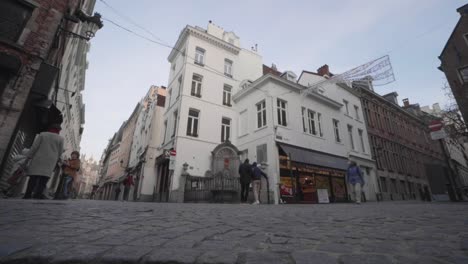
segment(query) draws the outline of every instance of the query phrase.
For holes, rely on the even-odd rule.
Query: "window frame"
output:
[[[195,50],[195,54],[194,63],[200,66],[204,66],[205,65],[204,63],[206,54],[206,50],[200,47],[196,47]]]
[[[173,113],[174,122],[173,126],[173,130],[172,133],[171,138],[174,138],[176,133],[177,127],[178,114],[178,110],[175,110]]]
[[[189,136],[193,137],[197,137],[199,136],[200,118],[200,110],[192,108],[189,108],[189,110],[187,122],[187,128],[186,135]],[[191,111],[193,111],[197,113],[197,115],[195,116],[191,115]]]
[[[231,78],[233,77],[232,71],[233,67],[233,61],[229,59],[225,58],[224,63],[224,75]]]
[[[360,121],[361,119],[359,112],[360,110],[359,106],[355,105],[354,106],[356,118],[356,120]]]
[[[334,131],[335,141],[337,143],[342,143],[342,140],[340,136],[340,124],[339,120],[335,119],[332,119],[333,127]]]
[[[166,141],[167,131],[168,120],[166,120],[168,119],[164,120],[164,130],[162,143],[163,145]]]
[[[196,97],[201,98],[201,93],[203,86],[203,76],[199,74],[195,73],[193,73],[192,77],[191,92],[191,96],[195,96]],[[196,78],[196,77],[201,79],[199,81],[194,79]]]
[[[221,124],[221,142],[223,143],[230,140],[232,133],[231,126],[232,128],[232,121],[231,119],[226,117],[222,117]],[[227,125],[225,122],[223,121],[227,121]]]
[[[309,109],[307,111],[307,118],[308,122],[309,134],[316,135],[317,135],[317,126],[315,120],[316,112]]]
[[[308,132],[306,125],[306,118],[307,118],[306,114],[307,110],[306,112],[307,109],[305,107],[301,107],[302,119],[303,128],[303,132],[306,133]]]
[[[0,40],[7,41],[5,42],[17,44],[27,25],[32,16],[32,15],[36,8],[35,4],[31,3],[28,1],[18,1],[10,0],[11,3],[16,4],[23,7],[23,8],[27,13],[27,14],[20,23],[17,24],[19,29],[17,33],[13,36],[11,38],[7,36],[0,36]]]
[[[232,107],[231,100],[232,102],[232,89],[233,87],[229,85],[225,84],[224,83],[223,90],[223,105],[227,106]]]
[[[178,93],[177,98],[179,98],[182,94],[183,90],[182,83],[183,79],[182,81],[183,78],[182,75],[180,75],[177,80],[178,85],[179,85],[178,89]]]
[[[257,127],[258,129],[263,128],[267,126],[266,105],[266,100],[262,100],[256,104],[257,120]]]
[[[278,125],[285,127],[287,127],[288,123],[287,112],[287,101],[279,98],[277,98],[277,121]]]
[[[347,130],[348,132],[349,138],[351,145],[352,150],[356,150],[355,144],[354,143],[353,130],[353,126],[348,124],[347,126]]]
[[[458,68],[458,70],[457,68],[458,74],[462,83],[464,84],[468,84],[468,65],[466,65],[466,66]],[[463,76],[462,71],[466,71],[466,80]]]
[[[344,113],[349,116],[350,116],[349,109],[349,101],[343,99],[343,101],[345,108],[346,112]]]
[[[362,129],[358,129],[358,134],[360,139],[362,152],[365,153],[366,153],[366,151],[364,139],[364,131]]]

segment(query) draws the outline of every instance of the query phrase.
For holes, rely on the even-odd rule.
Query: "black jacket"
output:
[[[243,183],[250,183],[252,176],[252,167],[250,164],[246,163],[242,163],[239,167],[239,169],[240,181]]]

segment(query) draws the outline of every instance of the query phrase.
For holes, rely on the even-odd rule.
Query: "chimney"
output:
[[[324,65],[318,69],[317,68],[317,73],[321,76],[330,76],[329,67],[326,63],[325,65]]]
[[[277,71],[277,68],[276,64],[272,63],[272,64],[271,68],[276,71]]]
[[[410,105],[409,99],[408,98],[404,98],[406,99],[403,99],[403,103],[404,107],[409,107]]]

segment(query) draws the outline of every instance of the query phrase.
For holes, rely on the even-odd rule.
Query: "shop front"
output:
[[[334,156],[324,153],[284,144],[279,144],[280,186],[280,193],[282,201],[286,203],[316,203],[339,202],[344,202],[348,201],[348,194],[345,177],[347,166],[347,159],[343,157]]]

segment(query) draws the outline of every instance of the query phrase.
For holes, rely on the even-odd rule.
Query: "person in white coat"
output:
[[[54,124],[49,127],[48,132],[43,132],[37,135],[29,151],[26,155],[30,161],[27,172],[29,179],[25,195],[24,195],[23,199],[29,199],[33,198],[38,199],[44,199],[46,198],[43,192],[46,187],[47,183],[63,152],[64,145],[64,141],[63,137],[59,135],[61,128],[59,124]]]

